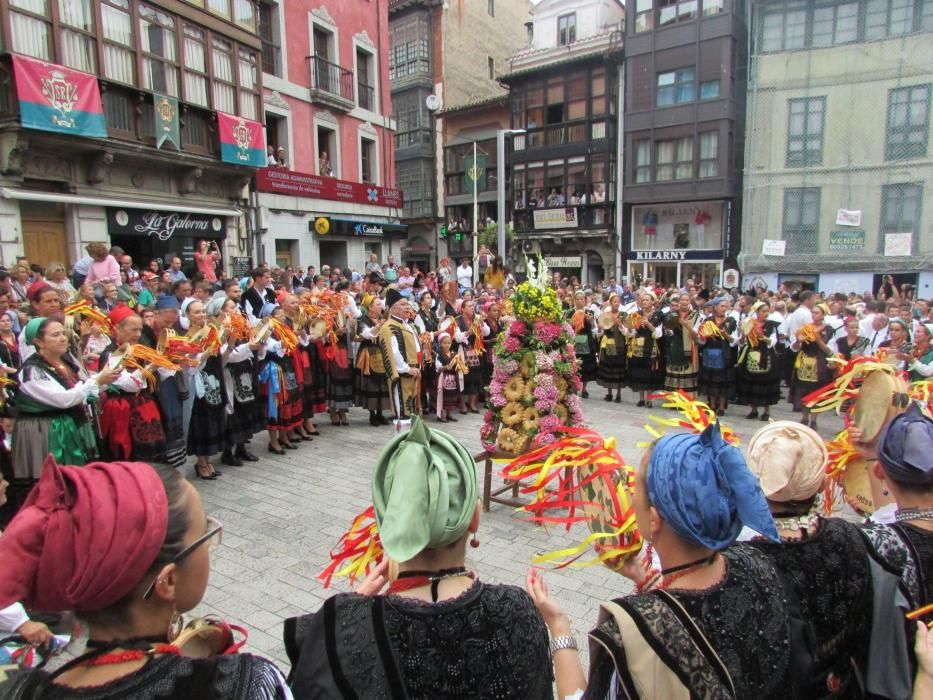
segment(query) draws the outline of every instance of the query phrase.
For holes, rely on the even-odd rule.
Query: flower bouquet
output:
[[[511,298],[514,319],[497,339],[494,352],[493,376],[487,392],[487,406],[481,431],[482,444],[489,453],[498,451],[518,455],[525,451],[533,439],[541,433],[538,444],[545,445],[557,438],[549,434],[561,426],[575,426],[583,423],[582,408],[578,394],[581,386],[573,342],[574,330],[563,318],[562,307],[555,291],[547,286],[548,270],[542,262],[538,271],[532,261],[525,259],[530,279],[518,286]]]

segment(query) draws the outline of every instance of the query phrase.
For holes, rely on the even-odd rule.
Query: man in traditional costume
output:
[[[397,289],[390,288],[386,294],[386,304],[389,309],[389,318],[382,327],[379,333],[379,344],[387,374],[389,395],[395,416],[396,431],[410,428],[412,414],[421,414],[419,400],[421,375],[420,371],[421,357],[421,349],[417,333],[410,321],[411,315],[408,302]]]

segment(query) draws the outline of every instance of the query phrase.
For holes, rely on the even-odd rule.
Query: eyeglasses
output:
[[[221,545],[222,541],[223,526],[221,522],[211,516],[206,516],[206,532],[168,561],[166,564],[176,564],[182,561],[196,549],[204,543],[208,543],[209,549],[213,549]],[[143,596],[144,600],[149,600],[152,596],[159,580],[157,577],[147,589]]]

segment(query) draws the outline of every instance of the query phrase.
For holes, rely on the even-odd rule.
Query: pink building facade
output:
[[[260,1],[260,33],[263,45],[263,92],[270,166],[256,176],[257,225],[264,259],[281,267],[304,268],[312,264],[319,270],[322,264],[362,270],[371,253],[381,260],[399,249],[407,228],[398,224],[402,205],[401,193],[396,189],[388,67],[388,0],[264,0]]]

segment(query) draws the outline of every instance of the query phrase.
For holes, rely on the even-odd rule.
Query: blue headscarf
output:
[[[681,538],[715,550],[725,549],[735,541],[744,525],[774,541],[779,540],[772,516],[756,479],[747,467],[741,451],[725,442],[716,423],[705,429],[701,434],[679,433],[662,437],[656,444],[651,455],[647,477],[649,500]]]
[[[933,420],[925,416],[917,402],[912,402],[905,413],[897,416],[889,422],[882,432],[878,440],[878,456],[886,473],[894,480],[899,483],[923,486],[933,483]]]

